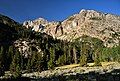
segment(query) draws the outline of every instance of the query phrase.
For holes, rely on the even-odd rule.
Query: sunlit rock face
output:
[[[20,40],[16,40],[14,43],[15,47],[18,48],[19,52],[26,58],[29,58],[27,57],[31,56],[32,52],[33,49],[37,51],[41,54],[43,54],[43,52],[39,46],[35,44],[38,42],[34,40],[28,40],[18,39]]]
[[[30,28],[34,31],[39,32],[41,32],[48,23],[48,21],[42,18],[39,18],[33,21],[29,21],[31,20],[28,21],[25,21],[23,24],[23,26],[26,26],[26,28]]]
[[[53,37],[58,39],[72,41],[77,38],[82,37],[80,36],[86,35],[100,39],[103,41],[105,46],[110,47],[114,46],[119,44],[120,36],[120,16],[118,16],[106,13],[102,13],[97,11],[92,10],[88,10],[82,9],[80,12],[69,17],[63,21],[62,21],[60,25],[59,26],[59,22],[54,22],[56,21],[50,22],[49,22],[46,20],[42,18],[39,18],[35,20],[31,21],[26,21],[22,24],[28,28],[32,28],[33,31],[40,32],[44,32],[48,34],[49,35],[53,36]]]

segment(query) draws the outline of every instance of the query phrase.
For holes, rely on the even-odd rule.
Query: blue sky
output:
[[[120,0],[0,0],[0,13],[10,17],[11,18],[21,23],[26,20],[32,20],[37,18],[42,17],[50,21],[55,20],[57,21],[66,19],[67,17],[73,15],[71,14],[77,13],[82,9],[91,9],[107,13],[111,13],[113,14],[120,15]]]

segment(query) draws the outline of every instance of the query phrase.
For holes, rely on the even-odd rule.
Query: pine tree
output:
[[[21,77],[21,69],[19,64],[17,64],[15,68],[15,73],[14,71],[13,77],[16,78]]]
[[[48,68],[50,69],[54,69],[55,65],[55,52],[54,48],[50,48],[50,60],[48,62]]]
[[[95,59],[94,60],[95,66],[101,66],[100,60],[99,56],[101,52],[100,49],[96,49],[94,55],[95,53]]]
[[[120,44],[119,47],[118,45],[116,49],[117,51],[117,57],[118,59],[117,60],[120,64]]]
[[[68,64],[71,64],[72,62],[71,50],[71,46],[69,44],[68,47],[68,57],[67,58]]]
[[[82,54],[80,57],[80,66],[86,66],[87,64],[87,58],[85,54]]]
[[[42,62],[43,63],[42,53],[40,52],[38,52],[37,55],[37,59],[36,66],[36,70],[40,72],[42,71],[43,66]]]
[[[73,51],[74,61],[76,65],[78,63],[76,50],[75,46],[73,46]]]
[[[0,60],[3,64],[4,58],[4,48],[2,46],[0,49]]]
[[[14,50],[13,46],[10,46],[8,50],[8,57],[11,59],[9,60],[13,59],[14,54]]]
[[[20,56],[21,58],[19,51],[17,49],[16,51],[11,64],[10,67],[10,71],[14,78],[17,78],[21,76],[21,64],[20,66],[21,62]]]
[[[6,57],[7,61],[6,66],[7,69],[9,69],[11,63],[14,55],[14,47],[13,46],[9,46],[9,47]]]
[[[32,53],[31,64],[30,62],[32,71],[36,71],[36,67],[37,57],[37,53],[38,52],[34,51]]]
[[[81,47],[80,56],[81,54],[80,59],[80,66],[86,66],[87,64],[87,59],[88,51],[86,47],[86,44],[84,42]]]
[[[68,61],[67,59],[68,64],[71,64],[71,57],[72,59],[71,54],[71,49],[68,49],[68,58],[67,56]]]
[[[27,63],[26,68],[27,72],[31,72],[31,59],[29,57]]]
[[[48,63],[48,68],[50,69],[54,69],[55,66],[52,60],[51,59]]]
[[[65,44],[64,45],[63,53],[64,51],[63,56],[63,64],[66,64],[68,59],[67,58],[67,48]]]
[[[0,76],[3,76],[4,74],[4,67],[1,61],[0,62]]]
[[[0,52],[0,76],[4,75],[4,67],[3,60],[4,62],[3,54],[3,50],[4,52],[3,47],[1,47]]]

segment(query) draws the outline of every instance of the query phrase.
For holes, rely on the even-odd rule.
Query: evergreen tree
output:
[[[22,77],[21,76],[21,68],[19,64],[17,64],[15,68],[15,72],[13,73],[13,77],[16,78]]]
[[[117,51],[117,57],[118,59],[117,60],[120,64],[120,45],[116,47]]]
[[[80,56],[80,66],[86,66],[87,65],[87,61],[88,53],[87,47],[85,43],[83,43],[81,47]]]
[[[67,58],[67,47],[64,43],[63,53],[64,51],[63,56],[63,60],[64,60],[63,64],[66,64],[68,59]]]
[[[68,64],[71,64],[72,62],[71,50],[71,48],[69,44],[68,51],[68,55],[67,60]]]
[[[1,47],[0,52],[0,76],[4,75],[4,67],[3,60],[4,62],[3,53],[3,47]]]
[[[75,46],[73,46],[73,54],[74,58],[73,56],[75,64],[77,64],[78,63],[76,50]]]
[[[26,68],[27,72],[31,72],[31,59],[29,57],[27,63]]]
[[[9,46],[8,52],[8,56],[11,62],[12,58],[13,60],[14,52],[14,47],[13,46]]]
[[[31,66],[32,71],[36,71],[37,59],[37,53],[38,52],[34,51],[32,53],[31,64],[30,62]]]
[[[4,58],[5,60],[4,55],[4,49],[1,45],[0,52],[0,60],[3,64],[4,62]]]
[[[55,65],[55,52],[54,48],[50,48],[50,60],[48,62],[48,68],[50,69],[54,69]]]
[[[57,65],[60,66],[64,65],[65,63],[65,55],[61,55],[58,59],[57,61]]]
[[[37,71],[41,72],[43,68],[43,61],[42,54],[43,53],[39,52],[38,51],[37,56],[36,69]]]
[[[9,47],[6,58],[7,60],[6,66],[8,67],[6,67],[7,69],[8,70],[12,61],[14,54],[14,47],[13,46],[9,46]]]
[[[86,66],[87,64],[87,56],[84,54],[83,53],[80,57],[80,66]]]
[[[1,61],[0,62],[0,76],[3,76],[4,74],[4,67]]]
[[[94,53],[95,57],[94,62],[96,67],[97,66],[101,66],[100,60],[99,56],[101,53],[100,49],[96,49]]]
[[[21,76],[21,64],[20,66],[21,62],[20,56],[21,58],[21,56],[18,50],[16,50],[16,51],[11,64],[10,67],[10,71],[14,78],[17,78]]]

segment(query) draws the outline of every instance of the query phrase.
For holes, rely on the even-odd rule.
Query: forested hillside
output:
[[[10,70],[11,73],[14,78],[20,77],[23,71],[27,72],[31,72],[38,71],[40,72],[44,70],[50,69],[54,69],[54,67],[59,66],[73,64],[80,64],[80,66],[86,66],[88,62],[95,62],[96,67],[97,66],[101,65],[100,62],[107,61],[116,61],[120,62],[120,45],[113,47],[109,48],[104,46],[103,41],[97,38],[92,37],[85,35],[82,36],[78,38],[71,42],[71,41],[56,39],[49,35],[45,33],[37,32],[33,31],[30,29],[28,29],[20,24],[9,18],[1,15],[0,18],[0,76],[4,75],[4,72]],[[25,46],[27,46],[27,51],[25,50],[24,49]],[[26,45],[23,45],[23,42],[27,42]],[[18,41],[20,42],[15,42]]]

